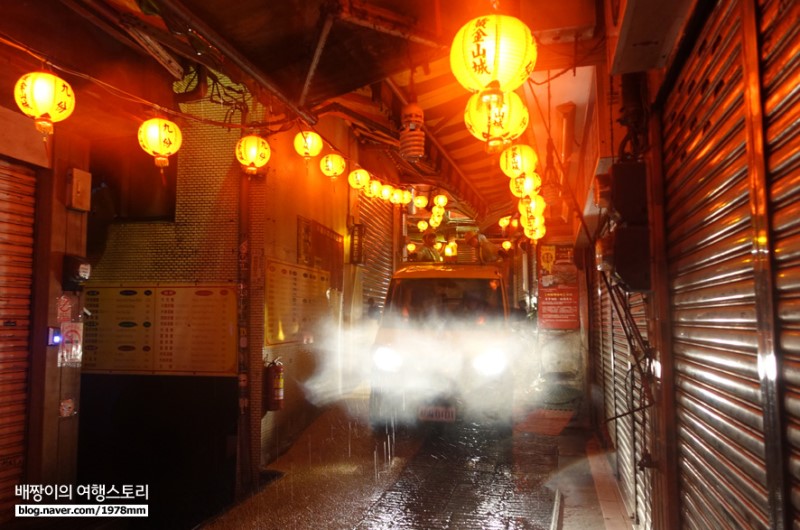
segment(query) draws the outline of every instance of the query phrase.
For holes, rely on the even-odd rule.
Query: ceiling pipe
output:
[[[299,106],[303,106],[305,102],[312,80],[314,76],[321,56],[325,46],[333,23],[333,19],[330,15],[326,15],[324,23],[317,44],[311,64],[310,64],[299,100]]]
[[[250,76],[265,89],[270,92],[292,112],[301,118],[311,126],[317,122],[316,117],[303,110],[293,102],[254,65],[212,29],[177,0],[159,0],[159,4],[181,18],[192,30],[198,33],[213,46],[245,73]]]

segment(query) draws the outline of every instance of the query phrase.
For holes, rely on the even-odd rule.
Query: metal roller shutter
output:
[[[646,307],[643,293],[626,293],[617,285],[612,285],[613,294],[608,292],[604,280],[600,276],[603,310],[607,311],[611,334],[609,338],[611,354],[603,363],[605,370],[612,373],[606,375],[606,418],[616,454],[616,469],[621,494],[636,524],[644,528],[652,527],[652,472],[641,464],[649,461],[651,439],[650,432],[651,413],[648,407],[652,404],[652,399],[646,395],[642,382],[642,371],[647,371],[649,367],[636,364],[644,357],[637,336],[647,343],[647,328]],[[612,296],[616,297],[618,304],[613,303]]]
[[[649,469],[639,465],[648,461],[652,442],[651,437],[652,414],[651,409],[647,406],[650,402],[642,385],[640,373],[633,367],[633,371],[629,380],[632,384],[628,409],[631,413],[633,431],[632,435],[633,445],[629,458],[632,474],[630,478],[632,484],[630,488],[633,492],[635,521],[642,528],[652,528],[652,510],[653,472]],[[628,300],[628,307],[635,324],[645,342],[648,342],[647,325],[648,308],[644,294],[639,292],[630,294]],[[629,350],[629,358],[632,363],[636,362],[636,356]],[[643,365],[642,369],[647,370]]]
[[[615,355],[612,330],[613,322],[613,312],[611,307],[610,296],[599,271],[596,275],[600,304],[599,310],[600,314],[600,331],[598,344],[600,348],[600,380],[604,393],[605,418],[615,418],[619,413],[618,408],[617,389],[615,385]],[[617,424],[615,420],[606,424],[610,441],[616,448],[617,444]]]
[[[773,214],[774,255],[776,262],[776,280],[779,334],[779,349],[781,354],[785,387],[786,439],[788,443],[789,473],[791,512],[789,519],[795,521],[794,527],[798,529],[800,518],[800,81],[800,26],[797,22],[800,18],[800,3],[774,0],[761,2],[761,17],[763,94],[765,102],[766,140],[768,153],[767,166],[771,189],[770,204]]]
[[[747,167],[742,46],[741,6],[735,1],[719,1],[709,19],[665,103],[663,122],[667,253],[670,278],[678,447],[678,467],[683,528],[769,528],[761,390],[757,368],[758,343],[748,171]]]
[[[27,409],[27,383],[30,358],[30,331],[33,264],[35,179],[32,171],[0,159],[0,321],[2,325],[0,329],[0,523],[13,517],[14,486],[22,482],[25,456]]]
[[[394,269],[393,256],[393,205],[381,199],[367,197],[361,194],[360,199],[360,222],[365,225],[364,243],[365,265],[363,273],[363,290],[364,304],[371,297],[375,299],[378,305],[382,305],[388,289],[388,284]]]
[[[623,324],[616,311],[612,308],[612,334],[614,361],[612,365],[615,394],[615,423],[616,438],[615,442],[617,471],[620,490],[627,507],[632,509],[634,496],[633,476],[635,468],[632,459],[634,443],[633,424],[633,416],[627,413],[632,410],[633,374],[633,367],[628,353],[629,349]]]

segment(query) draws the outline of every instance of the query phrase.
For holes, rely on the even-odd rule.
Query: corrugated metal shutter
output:
[[[633,371],[629,380],[631,384],[630,398],[627,411],[631,411],[632,425],[633,430],[632,437],[633,443],[631,452],[628,457],[632,474],[629,478],[632,482],[629,490],[633,491],[635,521],[642,528],[652,528],[652,510],[653,472],[647,467],[640,468],[639,464],[646,461],[648,456],[651,452],[652,413],[651,408],[645,406],[650,403],[642,384],[641,373],[634,367],[630,367]],[[636,327],[645,342],[648,342],[647,322],[648,306],[643,292],[629,294],[628,307]],[[634,363],[639,359],[643,352],[633,355],[628,345],[630,362]],[[647,366],[641,366],[642,370],[647,370]]]
[[[647,367],[641,364],[643,356],[637,337],[647,342],[647,324],[645,298],[642,292],[626,293],[618,286],[612,285],[613,295],[618,303],[613,302],[604,281],[600,276],[603,297],[601,301],[605,306],[610,324],[611,357],[604,362],[605,369],[612,372],[605,377],[608,386],[613,383],[613,389],[606,385],[606,417],[616,453],[616,469],[621,494],[636,523],[648,529],[652,522],[652,479],[650,470],[638,467],[650,452],[650,438],[651,412],[647,407],[652,401],[646,396],[642,381],[642,371],[647,371]]]
[[[14,485],[22,482],[25,456],[27,407],[27,383],[30,355],[30,330],[33,263],[35,178],[32,171],[0,159],[0,321],[2,325],[0,329],[0,522],[11,519],[13,515]]]
[[[616,419],[613,421],[616,433],[615,445],[616,455],[616,471],[621,494],[628,508],[632,509],[634,501],[634,473],[635,467],[632,461],[634,443],[633,416],[629,413],[632,409],[633,367],[629,355],[629,347],[622,321],[612,305],[612,346],[614,354],[612,368],[615,391],[614,396],[615,402],[614,406]]]
[[[595,274],[599,296],[600,327],[599,340],[601,369],[600,370],[600,379],[604,393],[604,400],[605,414],[604,419],[615,418],[618,414],[617,388],[615,386],[615,354],[613,338],[613,313],[610,300],[610,295],[600,272]],[[616,448],[617,444],[617,421],[613,420],[606,423],[610,441]]]
[[[683,528],[768,528],[768,523],[762,402],[757,367],[757,330],[748,173],[746,151],[741,23],[741,6],[731,0],[718,2],[665,103],[663,122],[667,253],[670,278],[678,447],[679,485]]]
[[[800,3],[773,0],[761,2],[761,13],[763,96],[765,100],[766,142],[768,149],[767,169],[770,180],[774,236],[779,335],[779,348],[781,353],[786,396],[784,402],[785,406],[791,495],[791,511],[788,519],[793,520],[795,529],[800,525],[800,310],[797,305],[800,298],[800,80],[800,26],[797,22],[800,18]]]
[[[393,205],[387,201],[375,198],[369,198],[361,193],[360,200],[360,222],[365,225],[364,245],[365,265],[362,278],[363,298],[365,306],[367,300],[372,296],[378,305],[382,306],[393,270]]]

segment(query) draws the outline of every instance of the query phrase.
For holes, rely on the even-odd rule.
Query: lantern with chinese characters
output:
[[[48,135],[53,133],[53,123],[61,121],[69,117],[73,112],[75,105],[75,96],[71,87],[67,82],[48,72],[33,72],[24,75],[17,81],[14,93],[15,101],[24,114],[34,119],[36,129],[43,134]]]
[[[541,177],[535,172],[530,175],[520,176],[509,180],[509,187],[511,192],[515,197],[522,198],[527,196],[531,196],[539,192],[541,185]]]
[[[458,82],[469,91],[476,92],[488,91],[496,95],[512,91],[521,86],[533,71],[537,58],[536,42],[529,28],[520,20],[512,16],[497,14],[491,14],[472,19],[459,29],[452,43],[450,53],[450,63],[451,69]],[[483,95],[485,100],[492,96]]]
[[[316,156],[321,152],[323,145],[322,139],[315,131],[305,130],[300,132],[295,136],[294,143],[294,147],[297,153],[307,159]]]
[[[537,194],[531,197],[531,207],[535,215],[539,216],[543,216],[546,206],[546,202],[542,196]]]
[[[538,155],[532,147],[524,144],[516,144],[507,148],[501,153],[499,162],[502,171],[510,178],[515,178],[525,175],[531,175],[535,170],[538,163]]]
[[[544,224],[542,224],[535,227],[529,228],[524,228],[524,232],[525,236],[533,240],[538,240],[544,237],[546,233],[546,228]]]
[[[501,217],[498,221],[498,224],[502,230],[509,226],[511,220],[511,216],[503,216],[505,217]]]
[[[372,179],[374,180],[370,180],[364,190],[366,196],[372,198],[376,197],[380,197],[383,188],[383,184],[378,180]]]
[[[417,224],[417,227],[420,232],[424,232],[428,227],[428,223],[424,220],[420,220]]]
[[[237,160],[240,162],[246,174],[251,175],[255,175],[259,169],[266,165],[270,158],[271,154],[271,150],[269,145],[265,139],[257,135],[248,135],[241,138],[237,143],[235,151]]]
[[[427,196],[423,195],[418,195],[413,198],[413,202],[415,206],[416,207],[421,209],[426,207],[428,203],[428,200]]]
[[[336,178],[344,172],[346,165],[345,159],[340,155],[336,153],[332,153],[324,156],[320,161],[320,168],[323,174],[332,178]]]
[[[403,196],[403,190],[398,188],[393,188],[389,200],[393,204],[399,205],[402,204]]]
[[[348,176],[348,182],[352,188],[357,189],[363,189],[369,184],[370,180],[370,176],[368,172],[363,169],[359,168],[350,172]]]
[[[153,118],[146,121],[139,127],[138,134],[138,138],[140,145],[145,152],[155,157],[155,165],[163,170],[163,168],[169,165],[168,157],[176,153],[179,149],[182,143],[182,135],[178,126],[174,123],[166,119],[160,118]]]
[[[485,105],[477,94],[471,96],[465,109],[465,123],[469,132],[479,140],[486,142],[486,152],[495,153],[500,151],[523,133],[528,126],[529,116],[528,110],[518,95],[510,91],[506,96],[504,103],[497,107]]]
[[[384,184],[381,188],[379,195],[381,199],[386,200],[384,201],[389,201],[392,195],[394,188],[394,187],[389,184]]]
[[[448,202],[448,198],[446,195],[442,194],[437,194],[439,195],[434,196],[433,201],[436,206],[442,207],[442,208],[446,206]]]

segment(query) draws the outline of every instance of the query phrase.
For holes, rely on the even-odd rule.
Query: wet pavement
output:
[[[596,529],[611,528],[596,488],[586,449],[594,444],[591,434],[575,423],[575,410],[565,407],[545,409],[530,404],[517,410],[513,431],[470,423],[430,424],[414,428],[390,429],[374,434],[366,423],[367,398],[356,395],[328,407],[287,452],[263,470],[264,485],[258,493],[198,528],[205,530],[238,529],[370,529],[464,529]],[[630,528],[621,509],[617,525],[612,528]],[[611,507],[620,505],[612,496]]]

